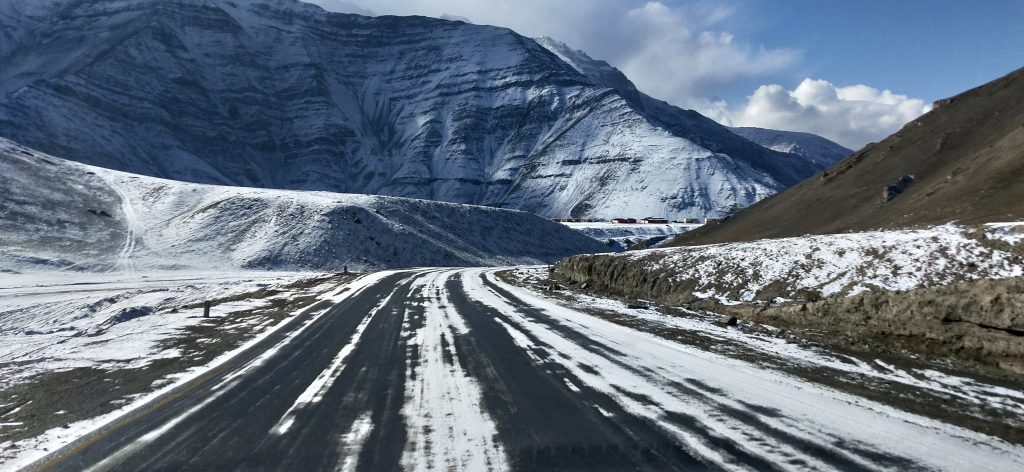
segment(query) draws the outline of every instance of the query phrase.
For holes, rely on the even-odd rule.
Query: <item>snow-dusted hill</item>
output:
[[[200,183],[390,195],[523,209],[546,216],[610,217],[628,210],[674,218],[720,216],[753,203],[817,171],[816,165],[791,154],[777,153],[742,139],[707,118],[628,91],[631,84],[606,85],[536,42],[506,29],[423,17],[368,17],[330,13],[293,0],[11,0],[0,3],[0,127],[6,137],[56,156],[128,172]]]
[[[552,262],[566,255],[606,250],[602,244],[571,229],[524,212],[401,198],[299,191],[255,189],[184,183],[101,169],[48,156],[0,139],[0,260],[0,271],[119,271],[272,269],[277,270],[330,270],[420,266],[457,266]]]
[[[821,235],[636,251],[619,254],[576,256],[560,262],[555,268],[583,282],[595,282],[603,277],[614,283],[627,284],[637,280],[647,288],[656,287],[664,292],[684,292],[696,299],[714,299],[727,303],[734,303],[798,297],[800,292],[813,292],[820,296],[854,295],[868,291],[904,291],[918,288],[948,285],[957,281],[1017,277],[1024,275],[1019,250],[1024,239],[1015,224],[992,226],[978,231],[950,224],[919,229]]]
[[[823,170],[853,153],[852,150],[820,136],[808,133],[776,130],[750,127],[732,127],[731,131],[753,142],[776,151],[800,155],[814,163],[821,165]]]

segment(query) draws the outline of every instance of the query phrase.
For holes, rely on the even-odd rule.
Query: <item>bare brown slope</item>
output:
[[[938,102],[936,108],[876,145],[869,145],[828,169],[783,192],[747,208],[725,222],[681,235],[669,245],[689,245],[899,227],[957,221],[968,224],[1024,219],[1024,72],[1022,68],[994,81],[949,99]],[[886,202],[882,192],[905,176],[913,176],[913,182]]]

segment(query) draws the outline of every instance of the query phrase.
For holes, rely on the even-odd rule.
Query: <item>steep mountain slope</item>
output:
[[[750,127],[731,127],[731,131],[755,143],[773,150],[786,153],[796,154],[805,158],[825,169],[853,153],[852,150],[820,136],[808,133],[776,130]]]
[[[824,138],[812,134],[770,130],[761,130],[766,133],[747,133],[745,128],[727,128],[694,111],[682,109],[644,94],[620,71],[604,61],[594,59],[582,51],[573,49],[567,45],[551,38],[544,37],[536,39],[539,43],[598,85],[614,89],[637,110],[653,122],[706,147],[727,154],[759,156],[759,162],[786,185],[792,185],[808,175],[824,169],[852,152]],[[749,142],[787,155],[783,157],[757,149]],[[730,136],[730,132],[746,139],[740,140]]]
[[[595,82],[540,45],[507,29],[419,17],[367,17],[331,13],[293,0],[11,0],[0,7],[0,129],[6,137],[53,155],[123,171],[201,183],[391,195],[516,208],[544,215],[609,217],[625,212],[684,217],[723,216],[768,196],[818,170],[805,160],[757,146],[699,115]]]
[[[524,212],[401,198],[282,190],[250,189],[185,183],[135,175],[75,163],[45,155],[0,139],[0,269],[6,272],[41,271],[232,270],[236,269],[331,270],[389,267],[490,265],[551,262],[567,255],[605,250],[604,245],[574,230]]]
[[[1024,68],[950,99],[939,101],[934,109],[879,143],[868,146],[820,174],[739,213],[722,224],[710,226],[680,235],[673,244],[696,244],[898,227],[956,221],[967,224],[1024,219]]]

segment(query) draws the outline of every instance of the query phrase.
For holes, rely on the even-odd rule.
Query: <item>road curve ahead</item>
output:
[[[424,269],[370,274],[332,295],[328,303],[303,314],[198,386],[65,452],[45,465],[50,470],[468,470],[703,470],[707,469],[862,470],[895,469],[1024,470],[1024,455],[1020,447],[907,413],[753,365],[666,340],[568,309],[532,291],[502,283],[490,269]]]

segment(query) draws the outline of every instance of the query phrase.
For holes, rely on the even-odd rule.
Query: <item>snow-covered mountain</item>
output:
[[[567,255],[607,250],[604,245],[574,230],[521,211],[390,197],[266,189],[250,189],[178,182],[103,169],[48,156],[0,139],[0,268],[0,272],[49,271],[121,271],[190,270],[217,271],[245,269],[341,271],[345,266],[354,269],[390,267],[495,265],[552,262]]]
[[[819,170],[813,163],[752,144],[705,117],[629,92],[629,81],[611,87],[538,44],[507,29],[420,17],[369,17],[333,13],[292,0],[8,0],[0,6],[0,135],[42,151],[89,164],[152,176],[203,183],[402,196],[521,209],[547,216],[609,217],[626,212],[667,216],[671,218],[720,216],[764,198]]]
[[[793,184],[849,155],[851,151],[822,137],[807,133],[748,128],[727,128],[695,111],[682,109],[644,94],[620,71],[606,62],[592,58],[583,51],[576,50],[563,43],[548,37],[542,37],[535,40],[598,85],[614,89],[637,111],[653,122],[677,135],[698,143],[707,148],[730,155],[757,156],[764,152],[753,147],[750,143],[789,155],[784,160],[777,155],[764,158],[757,166],[762,169],[766,169],[774,178],[787,185]],[[729,131],[744,138],[739,140],[729,135]]]
[[[820,136],[802,132],[784,131],[751,127],[731,127],[731,131],[755,143],[776,151],[795,154],[799,155],[820,166],[824,169],[832,165],[853,153],[853,151],[839,144]]]

